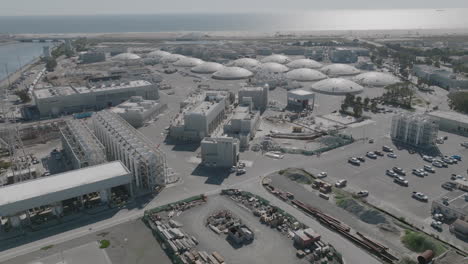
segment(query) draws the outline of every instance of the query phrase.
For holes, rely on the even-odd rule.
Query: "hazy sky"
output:
[[[131,14],[199,12],[207,13],[216,12],[283,12],[287,11],[291,12],[304,10],[325,9],[394,8],[433,8],[468,7],[468,0],[447,0],[443,1],[439,0],[0,0],[0,16],[11,15],[63,15],[70,14],[74,15],[91,14]]]

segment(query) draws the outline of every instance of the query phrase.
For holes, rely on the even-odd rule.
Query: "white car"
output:
[[[428,175],[426,171],[423,170],[425,169],[413,169],[412,172],[414,175],[423,177]]]
[[[367,152],[366,155],[368,158],[375,159],[377,158],[377,155],[373,152]]]
[[[437,221],[435,220],[431,222],[431,227],[432,227],[437,230],[440,231],[442,231],[442,223],[441,221]]]
[[[343,179],[339,180],[335,183],[335,185],[336,187],[341,188],[346,186],[347,182],[347,180]]]
[[[418,200],[420,201],[427,202],[428,200],[428,196],[427,196],[424,194],[420,192],[413,192],[412,196],[413,198]]]
[[[433,162],[434,158],[430,156],[424,155],[423,158],[423,160],[429,162]]]
[[[409,183],[404,177],[398,176],[394,178],[394,182],[400,185],[404,186],[408,186],[409,184]]]
[[[392,152],[391,152],[387,154],[388,157],[393,158],[397,158],[397,155]]]
[[[323,178],[327,177],[327,172],[321,172],[316,176],[319,178]]]
[[[428,172],[435,173],[435,171],[433,167],[429,165],[424,165],[424,170]]]
[[[386,170],[386,175],[387,175],[394,178],[399,176],[393,171],[391,170]]]
[[[442,163],[438,161],[433,161],[432,164],[434,167],[443,168],[444,167]]]

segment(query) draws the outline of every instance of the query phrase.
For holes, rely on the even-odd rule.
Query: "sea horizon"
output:
[[[328,9],[297,12],[271,13],[170,13],[148,14],[105,14],[34,16],[23,15],[19,16],[0,16],[0,34],[45,34],[90,33],[171,32],[196,31],[236,31],[259,32],[296,31],[387,30],[419,30],[468,29],[468,8],[445,8],[443,9]]]

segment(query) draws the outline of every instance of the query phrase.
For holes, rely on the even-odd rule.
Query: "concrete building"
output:
[[[252,102],[253,102],[253,107],[261,112],[265,111],[267,109],[268,105],[268,98],[269,88],[268,86],[265,86],[261,87],[245,87],[239,90],[238,95],[238,99],[239,103],[244,101],[246,97],[250,97]]]
[[[100,62],[102,62],[106,61],[106,56],[104,52],[84,52],[86,53],[81,53],[79,56],[79,60],[84,64]]]
[[[47,58],[51,57],[51,51],[50,46],[43,46],[43,55],[41,55],[45,58]]]
[[[165,154],[155,147],[153,143],[117,114],[107,110],[96,113],[93,117],[93,125],[96,136],[100,140],[107,150],[107,157],[111,160],[121,160],[128,168],[132,174],[132,185],[140,190],[153,190],[157,186],[163,186],[168,183],[166,159]]]
[[[98,110],[111,106],[119,104],[133,96],[141,96],[145,99],[151,100],[155,100],[159,99],[158,86],[147,81],[141,80],[118,83],[113,82],[97,84],[91,84],[85,87],[75,87],[71,86],[63,87],[55,87],[33,90],[33,97],[36,105],[42,117],[50,117],[64,115],[79,112]]]
[[[120,162],[116,161],[98,165],[49,176],[5,186],[0,188],[0,216],[8,218],[11,225],[15,227],[19,226],[21,222],[20,216],[25,215],[27,220],[39,207],[48,207],[54,215],[61,217],[63,210],[62,201],[75,198],[82,201],[84,195],[98,192],[103,203],[109,201],[111,188],[124,185],[128,185],[131,181],[130,171]]]
[[[229,168],[237,165],[239,158],[239,140],[231,137],[219,137],[215,138],[207,137],[201,141],[201,153],[202,165],[210,167],[224,167]]]
[[[440,130],[461,135],[464,136],[468,136],[468,117],[467,115],[455,112],[441,111],[435,111],[427,113],[427,115],[433,118],[438,121]]]
[[[85,123],[81,120],[72,119],[65,122],[65,125],[60,128],[63,149],[65,150],[65,154],[68,160],[70,160],[73,166],[73,169],[78,169],[90,166],[92,166],[107,162],[106,152],[104,147]]]
[[[424,65],[413,65],[413,73],[418,77],[427,81],[431,82],[432,85],[436,85],[442,87],[446,89],[453,88],[464,89],[468,89],[468,78],[462,75],[453,73],[453,72],[443,68],[439,68],[432,66],[428,65]]]
[[[230,102],[228,92],[214,91],[200,94],[199,96],[193,98],[189,98],[187,103],[186,101],[182,111],[175,119],[170,126],[169,135],[174,139],[182,141],[199,141],[206,137],[210,136],[219,126],[222,123],[226,116],[226,109]]]
[[[461,190],[457,190],[448,193],[443,197],[432,202],[431,211],[434,213],[442,213],[446,218],[454,220],[455,219],[467,219],[468,215],[468,196],[466,192]]]
[[[315,101],[315,94],[311,92],[305,90],[299,89],[295,89],[297,90],[291,90],[287,92],[287,108],[298,111],[303,111],[301,110],[308,109],[313,110]]]
[[[233,114],[230,120],[224,126],[224,133],[231,137],[237,138],[240,143],[240,148],[248,148],[250,139],[253,139],[260,124],[260,112],[251,108],[253,104],[247,96],[248,102],[243,102],[235,109]]]
[[[391,138],[396,141],[413,146],[417,147],[426,148],[434,146],[437,138],[438,130],[438,125],[437,121],[425,115],[411,114],[401,113],[403,114],[397,114],[392,118],[391,133]]]
[[[111,111],[118,114],[130,124],[136,128],[143,126],[145,122],[149,121],[151,118],[156,116],[164,111],[167,107],[167,105],[154,100],[145,100],[140,96],[132,96],[130,99],[122,103],[115,107],[111,108]]]
[[[335,49],[330,51],[330,60],[334,63],[353,63],[357,62],[358,58],[358,56],[353,50],[345,48],[337,48]]]

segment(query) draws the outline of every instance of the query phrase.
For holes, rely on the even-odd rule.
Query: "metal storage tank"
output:
[[[174,66],[183,67],[194,67],[203,63],[203,62],[201,59],[189,57],[183,57],[185,58],[181,58],[178,60],[173,64]]]
[[[263,71],[275,73],[283,73],[288,71],[289,69],[285,66],[281,64],[273,62],[262,63],[258,68],[258,71]]]
[[[367,72],[358,75],[353,78],[356,82],[360,84],[365,86],[378,87],[386,86],[400,82],[399,78],[389,73],[377,72]]]
[[[333,78],[329,79],[326,79],[315,83],[310,86],[310,89],[316,92],[324,94],[334,95],[357,94],[363,92],[363,87],[355,82],[346,79],[338,78]]]
[[[289,62],[290,62],[290,60],[287,56],[279,54],[275,54],[268,56],[262,59],[261,62],[264,63],[274,62],[273,63],[285,64]]]
[[[205,62],[192,68],[191,71],[195,73],[206,74],[211,74],[224,68],[225,67],[221,64],[214,62]]]
[[[350,65],[344,64],[332,64],[319,69],[325,74],[331,76],[340,76],[355,75],[360,73],[360,70]]]
[[[304,68],[317,69],[322,67],[324,66],[320,63],[314,60],[310,59],[297,59],[299,60],[295,60],[287,64],[286,66],[293,69]]]
[[[327,78],[327,76],[320,72],[319,71],[307,68],[301,68],[299,69],[295,69],[286,73],[286,77],[291,80],[305,82],[317,81],[322,80]]]
[[[249,78],[253,76],[253,73],[243,68],[237,67],[226,67],[222,69],[214,73],[213,73],[212,77],[213,79],[226,80],[236,80],[245,79]]]

